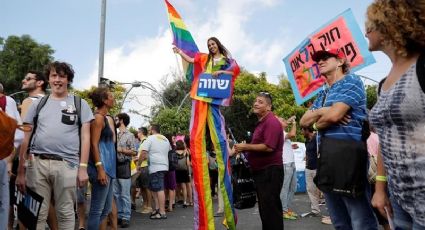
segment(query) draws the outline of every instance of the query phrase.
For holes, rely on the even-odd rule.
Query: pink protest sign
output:
[[[324,78],[320,74],[318,66],[310,57],[318,50],[340,49],[346,56],[350,64],[352,72],[356,71],[375,62],[373,55],[369,52],[367,43],[364,38],[363,34],[355,20],[351,10],[348,9],[315,32],[309,36],[288,55],[283,59],[291,86],[293,90],[297,104],[301,104],[317,94],[322,88],[325,82]]]

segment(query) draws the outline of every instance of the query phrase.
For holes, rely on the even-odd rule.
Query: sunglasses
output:
[[[317,62],[322,61],[326,61],[330,58],[334,57],[336,56],[326,55],[321,56],[323,57],[318,58]]]

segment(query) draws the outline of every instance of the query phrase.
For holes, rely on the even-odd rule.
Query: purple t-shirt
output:
[[[264,169],[270,166],[277,165],[283,165],[282,157],[283,141],[283,130],[281,124],[272,112],[269,112],[262,120],[258,122],[253,135],[252,139],[251,144],[265,144],[274,151],[270,152],[248,152],[248,161],[250,165],[252,170],[259,170]]]

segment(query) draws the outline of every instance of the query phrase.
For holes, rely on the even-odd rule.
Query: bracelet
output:
[[[314,126],[312,126],[315,131],[319,131],[318,130],[315,122],[313,125]]]
[[[82,167],[86,167],[86,169],[88,165],[86,164],[88,163],[80,163],[79,166]]]
[[[102,162],[98,161],[100,162],[96,162],[95,165],[95,166],[99,166],[102,165]]]
[[[378,175],[377,175],[375,179],[377,180],[375,181],[386,182],[387,181],[387,177],[386,176]]]

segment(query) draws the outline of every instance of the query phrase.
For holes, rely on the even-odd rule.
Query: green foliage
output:
[[[112,87],[110,90],[114,96],[115,100],[115,104],[113,108],[110,110],[110,114],[113,116],[117,115],[120,111],[120,106],[121,104],[126,90],[123,86],[119,85],[115,85],[113,89]],[[92,102],[89,98],[89,94],[94,91],[97,87],[93,86],[89,89],[79,90],[74,89],[72,90],[74,93],[87,101],[92,110],[96,110]]]
[[[367,109],[372,109],[372,108],[375,104],[377,101],[377,85],[367,85],[366,87],[367,105]]]
[[[21,82],[28,70],[35,70],[42,71],[44,66],[53,60],[53,56],[54,50],[48,45],[38,43],[28,35],[22,35],[21,37],[15,36],[10,36],[6,39],[0,38],[0,45],[4,45],[0,51],[0,78],[3,85],[8,93],[12,93],[20,90],[21,86]]]
[[[156,116],[152,118],[151,124],[159,124],[161,128],[161,133],[166,134],[185,134],[185,135],[189,134],[189,130],[190,115],[191,115],[189,106],[183,107],[177,112],[178,107],[177,106],[169,108],[161,109]]]
[[[275,85],[267,82],[265,74],[263,73],[258,77],[246,71],[242,71],[235,83],[235,87],[232,106],[223,108],[223,114],[225,118],[227,126],[231,128],[235,138],[239,141],[248,139],[247,132],[253,132],[256,123],[258,119],[252,112],[251,109],[254,101],[259,92],[266,92],[271,93],[273,105],[273,111],[276,115],[286,118],[288,118],[294,114],[299,120],[306,110],[306,108],[295,104],[294,97],[288,81],[284,76],[281,76],[279,85]],[[298,127],[297,136],[295,140],[300,141],[304,140]]]

